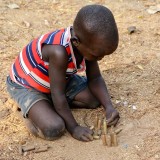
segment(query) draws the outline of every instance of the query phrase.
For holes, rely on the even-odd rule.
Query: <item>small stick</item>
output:
[[[107,123],[105,118],[104,117],[103,124],[103,130],[104,134],[107,134]]]
[[[95,130],[98,126],[98,123],[99,119],[97,115],[96,114],[95,121],[95,125],[94,123]]]
[[[48,150],[48,146],[43,146],[35,150],[35,154],[36,153],[44,152]]]
[[[102,134],[104,135],[101,135],[102,142],[105,147],[107,145],[106,140],[106,135]]]
[[[18,107],[15,103],[12,107],[12,111],[15,112],[18,110]]]
[[[103,131],[99,130],[97,132],[98,136],[101,136],[102,132]]]
[[[111,126],[111,142],[112,146],[118,146],[117,136],[113,129],[113,126]]]
[[[111,145],[114,146],[114,135],[113,126],[111,126],[110,137],[111,135]]]
[[[98,131],[96,130],[94,130],[94,132],[93,136],[98,136]]]
[[[118,128],[120,129],[116,129],[115,132],[117,134],[119,134],[122,130],[122,128]]]
[[[94,128],[93,124],[91,127],[90,125],[90,130],[93,130]]]
[[[112,124],[111,128],[111,132],[114,132],[114,128],[113,130],[114,126]]]
[[[111,145],[111,138],[110,134],[107,134],[106,137],[106,142],[108,147],[112,146]]]
[[[111,140],[112,146],[118,146],[117,136],[114,132],[111,137]]]
[[[102,129],[101,128],[101,119],[99,119],[98,122],[98,130]]]
[[[100,139],[100,136],[96,135],[93,135],[93,139],[97,139],[96,140]]]
[[[23,154],[22,147],[20,144],[18,150],[19,148],[19,154],[22,155]]]
[[[22,151],[25,152],[30,151],[35,149],[35,146],[33,145],[30,145],[26,146],[22,146]]]

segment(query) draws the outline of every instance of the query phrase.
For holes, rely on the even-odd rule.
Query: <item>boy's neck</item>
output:
[[[76,47],[76,45],[75,47],[73,43],[72,43],[72,40],[71,42],[73,50],[75,56],[77,67],[78,69],[83,59],[83,56],[81,55]],[[74,33],[74,31],[72,27],[71,26],[70,34],[71,32],[71,37],[73,37]]]
[[[74,54],[76,61],[77,66],[75,67],[80,68],[80,64],[82,63],[83,57],[79,52],[77,48],[74,46],[72,42],[71,42]]]

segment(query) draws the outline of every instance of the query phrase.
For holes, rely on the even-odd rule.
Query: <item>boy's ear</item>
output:
[[[77,36],[73,36],[71,39],[71,40],[74,45],[74,46],[78,47],[80,43],[79,38]]]

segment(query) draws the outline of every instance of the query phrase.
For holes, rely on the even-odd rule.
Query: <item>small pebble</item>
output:
[[[127,107],[128,106],[128,102],[126,101],[123,102],[124,107]]]
[[[94,128],[93,124],[90,128],[90,130],[93,130]]]
[[[123,148],[127,149],[128,148],[128,144],[124,144],[123,147]]]
[[[159,159],[160,158],[159,155],[156,154],[155,157],[155,159]]]
[[[97,140],[98,139],[100,139],[100,136],[94,135],[93,134],[93,138]]]
[[[133,110],[137,110],[137,108],[134,104],[132,107]]]
[[[129,34],[131,34],[135,32],[136,31],[136,27],[135,26],[131,26],[127,28]]]
[[[9,7],[11,9],[19,9],[20,8],[17,4],[13,3],[14,4],[10,4],[6,6]]]

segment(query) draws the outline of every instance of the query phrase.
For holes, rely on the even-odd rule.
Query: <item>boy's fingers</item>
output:
[[[91,142],[93,140],[93,136],[91,134],[87,133],[85,135]]]
[[[116,118],[116,119],[108,124],[108,126],[113,126],[111,125],[115,126],[119,120],[119,118]]]
[[[107,119],[107,123],[109,124],[116,119],[119,119],[119,113],[116,111],[112,113],[111,117]]]
[[[82,135],[80,139],[82,141],[84,141],[87,142],[91,140],[84,135]]]
[[[85,131],[84,136],[88,138],[90,142],[91,141],[93,140],[93,135],[92,137],[93,131],[88,128],[85,128]]]
[[[88,134],[92,135],[93,133],[93,131],[91,129],[87,128],[86,131]]]

